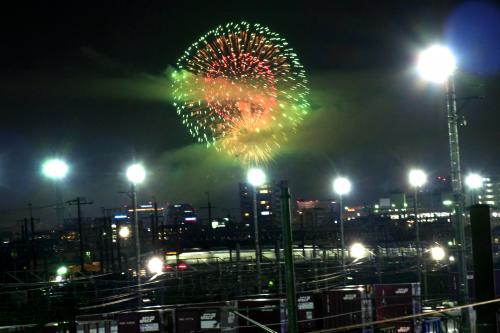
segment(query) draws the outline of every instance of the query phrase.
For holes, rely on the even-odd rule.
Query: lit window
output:
[[[245,218],[246,217],[250,216],[250,213],[246,212],[247,213],[244,213]]]
[[[268,211],[263,211],[262,210],[261,215],[265,216],[270,215],[270,212]]]
[[[261,203],[260,204],[264,205],[265,203],[266,205],[267,201],[263,200],[259,202]]]
[[[265,194],[269,193],[269,190],[266,189],[262,189],[258,191],[260,192],[258,193]]]

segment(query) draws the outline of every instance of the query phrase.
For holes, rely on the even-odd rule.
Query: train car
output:
[[[324,291],[322,296],[323,328],[326,329],[365,324],[371,322],[373,318],[372,313],[372,303],[370,297],[368,288],[364,286],[356,286],[347,288],[332,290],[328,290]],[[374,332],[371,326],[358,326],[344,332],[357,333],[363,333]]]
[[[394,318],[414,315],[421,312],[420,297],[420,283],[399,283],[395,284],[374,284],[372,293],[375,312],[376,320],[382,320]],[[417,330],[417,320],[413,319],[404,319],[392,321],[386,324],[380,325],[378,331],[383,332],[409,333]]]

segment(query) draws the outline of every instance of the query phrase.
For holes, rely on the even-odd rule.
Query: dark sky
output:
[[[160,202],[184,201],[201,206],[209,189],[218,208],[237,208],[237,184],[244,176],[243,168],[223,155],[196,145],[180,122],[169,99],[169,84],[163,73],[193,41],[217,25],[232,21],[258,22],[281,34],[295,50],[306,69],[311,86],[312,113],[285,147],[267,167],[272,178],[289,180],[295,197],[331,198],[331,178],[338,173],[349,175],[354,180],[353,202],[370,202],[393,190],[404,189],[407,169],[415,165],[424,167],[433,175],[447,175],[449,167],[443,97],[441,88],[420,82],[412,70],[417,50],[438,40],[451,43],[455,50],[462,50],[457,85],[459,96],[485,96],[482,100],[470,102],[463,108],[470,125],[461,129],[462,151],[465,170],[476,170],[485,174],[498,174],[500,148],[499,75],[500,15],[492,3],[470,8],[468,3],[451,1],[332,1],[277,2],[230,1],[184,2],[178,1],[102,2],[41,2],[36,5],[21,1],[17,7],[2,7],[0,108],[3,116],[0,127],[0,229],[13,225],[26,214],[24,208],[30,200],[36,207],[54,202],[53,187],[39,175],[40,163],[46,156],[63,155],[73,167],[64,185],[65,199],[83,195],[96,201],[88,214],[96,214],[101,207],[113,207],[128,203],[127,197],[119,193],[127,188],[122,170],[133,159],[146,163],[150,174],[140,191],[143,201],[156,196]],[[49,225],[53,210],[45,209],[35,211]]]

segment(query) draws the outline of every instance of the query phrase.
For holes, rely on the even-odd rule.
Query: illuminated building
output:
[[[298,219],[294,220],[303,228],[309,228],[319,226],[324,226],[328,224],[334,223],[335,218],[339,219],[338,218],[338,214],[335,213],[338,208],[334,208],[337,204],[333,201],[307,200],[297,200],[297,209]]]
[[[177,225],[192,224],[196,224],[198,220],[197,221],[197,216],[195,211],[192,205],[183,203],[185,204],[172,204],[168,206],[167,210],[166,221],[167,225]]]
[[[266,184],[257,188],[257,206],[258,220],[260,225],[269,225],[274,224],[279,225],[281,222],[281,211],[280,190],[279,183],[269,183],[271,184]],[[239,186],[241,218],[242,223],[250,225],[253,223],[253,201],[254,187],[247,183],[240,183]]]

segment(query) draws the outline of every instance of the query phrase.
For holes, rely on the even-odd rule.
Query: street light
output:
[[[427,176],[424,171],[423,171],[419,169],[414,169],[409,172],[409,183],[414,187],[422,187],[427,181]]]
[[[468,187],[470,191],[471,201],[471,205],[475,204],[476,198],[476,191],[481,188],[482,188],[483,184],[483,177],[478,174],[474,173],[471,173],[465,177],[465,183],[467,187]]]
[[[431,255],[431,258],[436,261],[440,261],[444,259],[446,254],[444,248],[440,246],[433,246],[435,247],[431,247],[430,251]]]
[[[421,284],[422,265],[421,260],[421,253],[420,234],[419,230],[418,209],[418,189],[422,187],[427,181],[427,176],[425,172],[419,169],[414,169],[409,172],[408,179],[410,184],[414,189],[413,205],[414,211],[415,222],[416,240],[417,258],[418,276],[418,280]]]
[[[68,272],[68,268],[65,266],[60,266],[57,270],[57,272],[56,270],[57,275],[62,276],[67,274]]]
[[[454,199],[456,227],[456,236],[458,243],[458,265],[460,296],[460,304],[467,304],[468,300],[467,271],[465,251],[465,234],[463,222],[463,216],[464,209],[459,142],[458,129],[458,118],[454,78],[453,74],[457,67],[457,62],[451,51],[444,46],[434,45],[420,53],[417,64],[417,71],[424,80],[445,85],[446,93],[446,106],[448,125],[449,148],[450,158],[451,177]],[[465,309],[462,316],[465,330],[469,331],[470,325],[468,318],[468,310]]]
[[[146,174],[144,167],[140,164],[133,164],[127,168],[126,174],[127,178],[131,183],[136,184],[142,183],[144,181]]]
[[[417,64],[417,69],[418,73],[424,80],[435,83],[445,83],[457,68],[456,60],[452,52],[447,48],[441,45],[433,45],[419,53]]]
[[[333,187],[334,191],[338,194],[339,198],[339,214],[341,234],[341,261],[342,265],[343,273],[345,273],[345,245],[344,232],[343,209],[343,196],[349,193],[351,189],[351,182],[347,178],[343,177],[337,177],[333,183]]]
[[[257,168],[253,168],[247,171],[247,182],[253,186],[253,206],[254,228],[255,247],[256,259],[257,281],[257,290],[260,295],[261,291],[261,281],[260,248],[259,231],[258,220],[257,197],[257,188],[265,184],[266,180],[265,172]]]
[[[64,217],[64,208],[62,192],[61,185],[61,181],[66,177],[69,172],[69,166],[64,160],[57,158],[46,159],[42,164],[41,169],[42,174],[47,178],[53,181],[56,195],[56,218],[58,224],[62,224]]]
[[[137,202],[137,198],[136,185],[141,183],[144,181],[146,174],[144,167],[140,164],[135,163],[128,167],[126,171],[126,175],[131,184],[131,191],[133,210],[133,219],[135,232],[136,254],[136,273],[137,279],[138,297],[139,307],[143,306],[142,305],[141,282],[140,275],[141,268],[140,259],[141,252],[140,245],[140,239],[138,221]]]
[[[163,261],[161,258],[157,257],[152,257],[148,262],[147,266],[150,273],[153,274],[158,274],[162,272],[163,270]]]
[[[368,251],[367,250],[363,244],[359,243],[355,243],[351,245],[350,250],[350,254],[352,258],[357,259],[361,259],[367,256]]]
[[[127,226],[121,226],[119,230],[119,235],[120,237],[125,239],[129,237],[130,235],[130,228]]]
[[[49,159],[45,161],[42,165],[42,171],[43,175],[50,179],[57,180],[64,179],[68,173],[69,171],[69,167],[67,163],[63,160],[55,158],[51,159]]]

